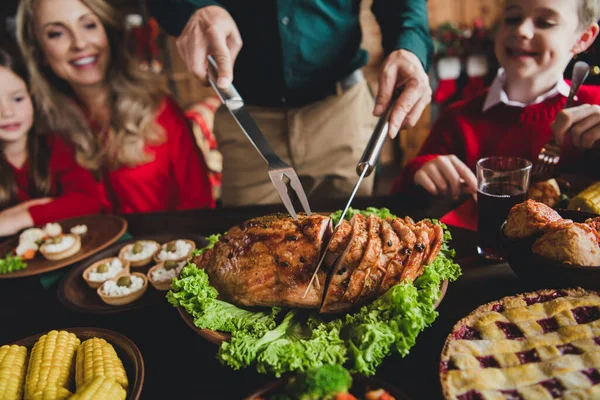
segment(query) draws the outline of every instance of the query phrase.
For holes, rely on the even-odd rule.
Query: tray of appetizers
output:
[[[63,305],[74,311],[98,314],[111,314],[140,308],[163,300],[173,277],[176,277],[185,265],[195,249],[204,247],[207,242],[203,236],[192,234],[159,234],[150,235],[113,244],[72,268],[59,284],[58,297]]]
[[[77,327],[51,331],[31,336],[17,341],[12,344],[0,345],[0,359],[8,369],[20,372],[13,375],[14,382],[9,389],[14,393],[4,393],[10,398],[23,398],[65,398],[73,393],[73,399],[84,398],[91,398],[94,393],[101,393],[114,400],[136,400],[140,398],[144,382],[144,362],[140,350],[130,339],[114,331],[93,327]],[[53,369],[60,372],[38,380],[44,373],[44,364],[52,364]]]
[[[92,215],[67,219],[37,227],[28,229],[15,236],[8,239],[0,244],[0,259],[5,262],[15,262],[20,265],[11,272],[0,273],[0,279],[6,279],[33,276],[66,267],[82,260],[104,249],[119,239],[125,232],[127,228],[127,221],[122,217],[111,215]]]

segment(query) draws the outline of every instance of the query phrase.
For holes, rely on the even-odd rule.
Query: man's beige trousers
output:
[[[348,197],[357,181],[356,167],[378,119],[371,115],[375,103],[364,79],[346,91],[301,108],[290,109],[249,106],[248,111],[255,120],[269,143],[280,158],[294,167],[302,182],[305,191],[310,200],[329,197]],[[222,199],[224,206],[234,206],[277,203],[281,201],[267,173],[267,165],[226,109],[222,106],[217,112],[215,120],[215,132],[219,149],[223,156]],[[373,174],[362,182],[358,195],[370,195],[373,188]]]

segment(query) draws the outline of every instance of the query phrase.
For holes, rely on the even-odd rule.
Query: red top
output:
[[[144,150],[155,157],[153,161],[133,167],[123,166],[109,173],[100,186],[106,210],[121,214],[127,213],[150,212],[199,208],[215,207],[208,176],[208,170],[189,128],[188,122],[180,108],[170,97],[166,97],[159,109],[156,122],[163,127],[166,141],[158,145],[145,145]]]
[[[552,134],[550,126],[556,116],[566,105],[566,97],[559,94],[538,104],[530,105],[523,108],[511,106],[501,103],[484,112],[483,107],[487,94],[487,90],[471,99],[458,102],[451,106],[443,113],[435,124],[416,157],[405,166],[393,185],[392,193],[406,190],[414,186],[414,175],[424,164],[440,155],[454,154],[475,172],[476,163],[480,158],[492,156],[512,156],[535,160],[544,144],[551,140]],[[564,170],[570,169],[581,170],[583,151],[573,146],[568,134],[562,146],[559,167]],[[600,87],[592,86],[581,86],[575,104],[600,104]]]
[[[27,208],[35,225],[43,224],[60,220],[65,218],[97,213],[101,211],[102,205],[93,175],[88,171],[77,164],[71,147],[64,142],[56,135],[47,136],[48,145],[51,152],[49,163],[51,186],[49,197],[55,197],[55,201],[42,205],[37,205]],[[18,189],[18,200],[22,202],[33,199],[29,193],[29,164],[27,160],[21,169],[11,166],[14,174]]]

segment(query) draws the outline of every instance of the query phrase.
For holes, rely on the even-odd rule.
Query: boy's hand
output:
[[[477,180],[475,175],[459,158],[454,155],[440,155],[422,166],[416,173],[414,177],[415,184],[420,185],[432,195],[451,195],[455,200],[462,192],[472,194],[477,193]]]
[[[580,106],[563,110],[557,116],[551,127],[554,137],[558,144],[562,144],[567,133],[571,135],[573,144],[578,147],[586,149],[600,145],[600,105],[595,105],[585,104]]]

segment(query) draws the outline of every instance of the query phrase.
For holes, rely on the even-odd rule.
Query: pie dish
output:
[[[600,293],[578,289],[544,290],[504,298],[481,306],[455,325],[443,348],[440,365],[440,379],[445,399],[456,400],[513,399],[523,400],[560,398],[569,399],[585,399],[600,398]]]
[[[154,255],[159,250],[159,243],[152,240],[139,240],[134,243],[128,244],[121,249],[119,253],[119,258],[130,262],[130,267],[140,267],[146,265],[152,260]]]
[[[129,261],[119,259],[118,257],[109,257],[100,260],[94,263],[84,270],[82,277],[91,288],[95,289],[102,285],[106,280],[120,277],[125,274],[129,274]]]
[[[147,279],[145,275],[141,273],[135,272],[130,275],[123,275],[117,278],[110,279],[106,281],[97,289],[97,293],[106,304],[118,306],[128,304],[140,298],[145,292],[147,288]],[[130,280],[129,285],[120,285],[120,279],[129,278]]]
[[[79,235],[69,234],[65,234],[47,239],[45,243],[40,246],[39,251],[46,259],[54,261],[64,259],[72,256],[78,252],[81,248],[81,241]]]
[[[177,239],[163,244],[157,252],[155,253],[154,258],[155,262],[158,263],[165,261],[184,261],[188,260],[191,256],[192,252],[196,247],[194,242],[190,240],[186,239]]]
[[[152,285],[158,290],[165,291],[170,289],[171,283],[173,278],[178,276],[180,272],[187,263],[187,261],[170,261],[160,262],[148,270],[148,279]]]

